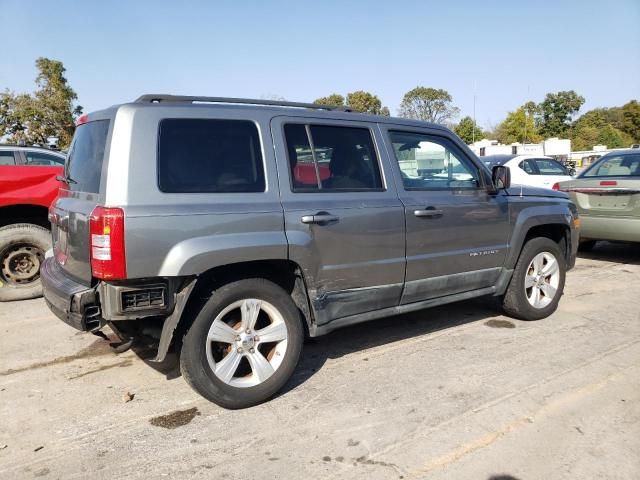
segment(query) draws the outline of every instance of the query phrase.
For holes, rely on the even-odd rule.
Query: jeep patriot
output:
[[[411,120],[354,113],[342,108],[278,101],[159,95],[145,95],[136,100],[81,117],[64,170],[65,184],[50,210],[53,246],[42,267],[41,277],[47,305],[60,319],[79,330],[95,332],[108,325],[126,344],[149,339],[158,350],[153,361],[162,362],[171,347],[179,354],[182,376],[199,394],[225,408],[244,408],[269,399],[285,384],[296,368],[305,336],[320,336],[339,327],[479,296],[496,296],[507,315],[533,321],[553,314],[562,295],[566,271],[574,266],[579,224],[577,211],[564,192],[511,185],[508,169],[499,165],[490,172],[456,135],[442,126]]]

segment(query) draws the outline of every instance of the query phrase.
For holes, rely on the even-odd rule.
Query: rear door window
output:
[[[26,165],[39,166],[60,166],[64,165],[64,158],[38,152],[26,151],[24,153],[26,157]]]
[[[110,120],[98,120],[86,123],[77,127],[71,147],[66,168],[66,175],[70,180],[68,188],[73,191],[77,191],[93,193],[99,193],[102,169],[105,153]]]
[[[161,191],[167,193],[206,193],[265,192],[265,182],[264,167],[258,130],[254,122],[241,120],[195,119],[165,119],[160,122],[158,153],[158,183]]]
[[[527,173],[527,174],[532,175],[536,175],[537,173],[534,162],[532,159],[528,159],[521,162],[520,161],[519,167]]]
[[[0,151],[0,166],[5,165],[3,166],[10,165],[15,165],[15,159],[13,151]]]
[[[325,125],[286,124],[284,128],[292,180],[292,192],[317,191],[328,192],[335,191],[378,191],[383,189],[378,159],[370,130],[366,128]]]

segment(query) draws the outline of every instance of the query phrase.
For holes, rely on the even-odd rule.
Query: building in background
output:
[[[468,146],[480,157],[489,155],[502,154],[524,155],[524,154],[549,156],[563,162],[568,160],[571,152],[571,141],[567,139],[549,138],[541,143],[531,144],[514,143],[509,145],[500,144],[497,140],[493,140],[483,139]]]

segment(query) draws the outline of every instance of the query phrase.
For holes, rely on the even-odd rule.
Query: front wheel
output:
[[[295,370],[302,348],[304,334],[299,311],[288,293],[275,284],[264,279],[247,279],[228,284],[215,291],[198,314],[183,341],[180,362],[182,374],[192,388],[209,400],[223,407],[233,409],[250,407],[269,399],[283,386]]]
[[[509,285],[503,299],[503,310],[510,316],[524,320],[538,320],[549,316],[556,310],[564,289],[566,270],[566,264],[562,251],[557,243],[548,238],[541,237],[529,240],[525,245],[521,253]]]

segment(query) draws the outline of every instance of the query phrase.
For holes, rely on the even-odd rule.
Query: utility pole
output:
[[[473,94],[473,117],[472,138],[472,142],[474,145],[475,141],[475,136],[476,116],[476,89],[477,85],[475,80],[474,79]]]

